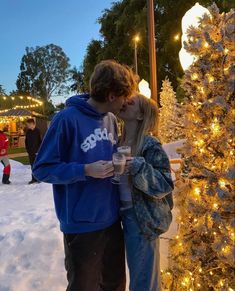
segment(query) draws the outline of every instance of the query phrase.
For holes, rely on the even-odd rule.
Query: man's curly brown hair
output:
[[[127,100],[136,90],[137,86],[136,81],[136,77],[131,68],[125,65],[122,65],[113,60],[104,60],[95,66],[94,72],[92,74],[90,80],[90,94],[93,99],[99,102],[106,102],[109,95],[111,93],[116,97],[124,96]]]

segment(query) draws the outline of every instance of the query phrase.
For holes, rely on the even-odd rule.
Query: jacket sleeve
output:
[[[40,130],[38,128],[38,140],[39,146],[40,146],[42,142],[42,138]]]
[[[4,134],[5,135],[1,135],[0,138],[0,154],[2,155],[6,155],[7,153],[8,148],[9,144],[9,142],[8,137]]]
[[[173,191],[174,187],[173,182],[171,177],[171,173],[169,160],[161,145],[157,143],[154,148],[150,148],[146,150],[144,157],[135,157],[131,165],[130,172],[132,176],[133,186],[149,196],[154,197],[160,199],[168,194]],[[149,156],[147,160],[152,162],[147,163],[145,157]]]
[[[38,134],[37,139],[37,148],[39,149],[41,145],[42,142],[41,133],[39,129],[37,131]]]
[[[25,140],[25,146],[27,153],[29,151],[28,144],[28,136],[26,131]]]
[[[72,138],[72,134],[68,135],[71,128],[64,120],[63,117],[56,116],[45,136],[38,153],[33,168],[33,175],[40,181],[55,184],[71,184],[80,181],[86,180],[85,175],[84,165],[77,162],[66,162],[65,159],[66,153],[68,150],[69,139]]]
[[[7,136],[5,134],[5,142],[4,149],[7,151],[9,147],[9,140]]]

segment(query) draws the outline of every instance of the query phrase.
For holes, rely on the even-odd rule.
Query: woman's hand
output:
[[[125,172],[128,173],[132,162],[133,162],[134,157],[127,157],[126,160],[125,168]]]

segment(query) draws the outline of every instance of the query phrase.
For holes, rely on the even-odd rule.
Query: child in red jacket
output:
[[[3,165],[4,167],[3,172],[2,183],[5,184],[10,184],[11,182],[9,181],[11,166],[10,168],[10,163],[7,154],[9,153],[7,153],[9,142],[7,137],[0,129],[0,161]]]

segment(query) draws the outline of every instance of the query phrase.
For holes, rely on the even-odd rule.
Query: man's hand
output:
[[[113,166],[112,161],[105,161],[101,160],[96,162],[88,164],[85,165],[85,175],[88,176],[95,178],[105,178],[113,176],[114,167]]]

